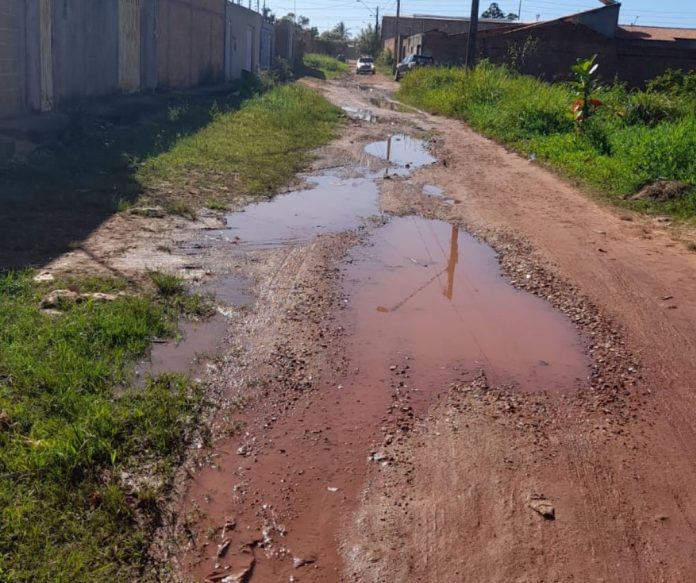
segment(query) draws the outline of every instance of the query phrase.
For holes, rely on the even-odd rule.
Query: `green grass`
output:
[[[137,173],[138,178],[144,185],[155,185],[163,181],[170,183],[184,182],[194,175],[199,184],[222,186],[237,193],[254,194],[270,194],[286,183],[306,164],[312,149],[330,140],[334,135],[340,116],[340,111],[313,90],[297,85],[282,85],[248,101],[239,110],[217,115],[211,123],[195,134],[183,137],[168,150],[143,162]]]
[[[156,499],[161,498],[200,410],[202,397],[198,389],[181,376],[167,375],[147,380],[142,388],[130,388],[133,360],[147,353],[153,336],[166,337],[174,334],[185,294],[179,282],[158,278],[161,294],[153,295],[128,289],[128,294],[112,302],[63,303],[60,315],[43,313],[38,306],[44,292],[63,286],[80,292],[124,290],[126,282],[96,278],[67,280],[46,285],[33,282],[30,273],[0,275],[0,580],[9,582],[90,581],[101,580],[123,581],[137,579],[146,562],[146,549],[158,515]]]
[[[320,72],[325,79],[333,79],[342,76],[350,70],[347,64],[327,55],[312,53],[308,53],[304,55],[304,66],[308,69]]]
[[[531,77],[518,75],[504,68],[492,66],[484,63],[471,73],[461,69],[423,68],[410,73],[402,82],[397,96],[403,101],[434,113],[462,119],[474,128],[525,155],[533,154],[544,163],[619,205],[646,212],[667,213],[681,218],[696,219],[696,101],[694,97],[628,91],[621,86],[609,86],[596,95],[604,104],[581,132],[576,129],[570,109],[576,97],[566,84],[548,84]],[[640,188],[659,179],[678,180],[694,186],[692,192],[681,198],[664,203],[628,200]]]

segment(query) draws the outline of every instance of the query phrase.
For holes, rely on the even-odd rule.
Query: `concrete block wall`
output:
[[[18,115],[23,109],[23,103],[24,95],[23,91],[22,56],[23,35],[21,31],[21,0],[0,0],[0,116],[3,112],[7,115]]]

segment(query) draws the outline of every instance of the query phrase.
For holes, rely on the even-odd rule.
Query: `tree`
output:
[[[505,13],[501,10],[497,2],[494,2],[490,4],[489,8],[482,13],[480,18],[497,19],[505,19],[506,17]]]
[[[274,23],[276,21],[276,17],[269,7],[265,6],[264,6],[262,10],[262,14],[264,19],[268,22]]]
[[[374,27],[371,24],[364,28],[360,31],[356,38],[356,45],[360,54],[377,56],[380,44],[378,34]]]
[[[324,31],[320,36],[321,39],[335,42],[339,42],[343,43],[348,41],[350,37],[350,31],[346,26],[344,22],[338,22],[332,29],[328,31]]]
[[[494,19],[503,20],[514,21],[519,19],[519,15],[512,13],[505,14],[502,10],[497,2],[492,2],[488,9],[484,11],[481,15],[482,18]]]

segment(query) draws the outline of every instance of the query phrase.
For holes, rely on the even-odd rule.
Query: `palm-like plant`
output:
[[[602,105],[601,101],[592,97],[599,84],[596,73],[599,66],[596,62],[597,54],[590,59],[578,59],[575,65],[571,69],[575,78],[572,83],[578,98],[573,105],[573,110],[576,122],[581,123],[589,118],[597,107]]]

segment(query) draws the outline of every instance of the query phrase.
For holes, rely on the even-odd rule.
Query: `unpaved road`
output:
[[[323,152],[319,166],[338,166],[347,177],[360,167],[380,168],[362,152],[365,144],[400,132],[426,138],[440,161],[386,180],[377,177],[382,218],[351,234],[324,235],[309,244],[266,250],[261,262],[272,275],[257,275],[257,314],[280,323],[273,330],[257,328],[255,338],[276,351],[245,347],[266,396],[242,414],[244,434],[217,442],[212,466],[202,465],[186,488],[185,507],[199,509],[190,542],[178,565],[185,577],[220,579],[235,573],[254,581],[687,581],[695,579],[694,420],[696,290],[693,277],[696,261],[663,225],[603,208],[556,177],[468,130],[463,124],[397,108],[385,101],[393,85],[383,80],[351,80],[320,85],[329,98],[358,117],[339,140]],[[500,268],[466,237],[468,232],[486,240],[497,252]],[[279,299],[269,288],[281,284],[296,291]],[[433,267],[429,278],[408,266]],[[520,295],[533,303],[514,307]],[[495,277],[509,289],[496,292]],[[447,221],[421,223],[414,216]],[[552,508],[554,521],[538,513]],[[532,293],[514,292],[511,283]]]
[[[226,217],[212,214],[196,224],[150,226],[139,240],[115,219],[74,254],[52,267],[92,264],[127,272],[145,266],[176,270],[220,291],[220,310],[229,323],[218,356],[202,371],[216,407],[211,417],[213,447],[201,446],[177,480],[178,502],[165,517],[158,552],[182,581],[435,581],[696,581],[696,431],[696,258],[677,239],[692,234],[659,221],[605,209],[560,179],[455,122],[399,107],[388,100],[395,84],[379,77],[316,83],[316,87],[354,117],[336,141],[321,150],[307,181],[317,185]],[[394,157],[405,156],[384,179],[385,162],[365,153],[365,146],[399,133],[426,141],[437,162],[416,167],[428,157],[417,142],[394,138]],[[240,299],[240,284],[255,300]]]

